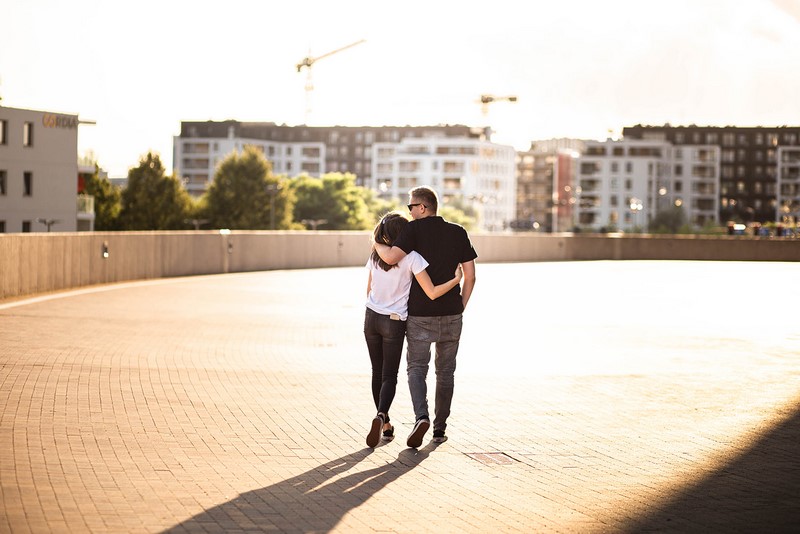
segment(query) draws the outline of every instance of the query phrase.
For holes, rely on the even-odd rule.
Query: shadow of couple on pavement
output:
[[[189,532],[227,532],[234,531],[325,532],[333,529],[348,512],[365,502],[381,489],[413,469],[429,456],[438,445],[431,442],[422,449],[403,449],[394,461],[380,466],[346,474],[373,453],[373,449],[364,449],[325,463],[299,475],[266,487],[246,492],[227,502],[204,511],[164,531],[168,533]]]

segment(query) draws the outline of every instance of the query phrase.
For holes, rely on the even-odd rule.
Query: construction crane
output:
[[[319,60],[353,47],[362,43],[365,42],[365,38],[358,41],[318,56],[314,57],[310,55],[302,59],[296,66],[297,72],[300,73],[305,66],[307,75],[305,86],[306,98],[305,123],[308,124],[308,117],[311,111],[311,93],[314,88],[312,81],[312,74],[311,67]]]
[[[487,117],[490,103],[502,101],[515,102],[517,101],[517,96],[497,96],[486,94],[481,94],[479,102],[481,105],[481,109],[483,117]]]

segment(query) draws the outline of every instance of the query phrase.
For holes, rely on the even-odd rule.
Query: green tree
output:
[[[294,193],[283,178],[273,176],[270,164],[259,149],[247,145],[242,152],[232,152],[221,162],[215,174],[214,179],[203,200],[204,206],[202,212],[213,227],[235,229],[284,229],[291,228],[294,199]]]
[[[687,233],[691,230],[688,227],[685,212],[681,206],[671,206],[673,207],[658,212],[649,224],[649,229],[651,233],[669,234]]]
[[[294,218],[295,222],[301,223],[306,220],[306,226],[313,225],[311,221],[317,221],[316,227],[320,229],[341,230],[358,230],[369,229],[373,226],[375,221],[368,207],[363,188],[355,186],[355,175],[348,173],[330,173],[318,178],[302,175],[293,179],[290,185],[296,195]]]
[[[375,192],[368,188],[361,188],[364,200],[370,214],[370,218],[373,226],[386,214],[393,211],[405,211],[406,207],[401,205],[400,201],[396,199],[388,200],[377,196]]]
[[[165,169],[158,155],[148,152],[140,161],[139,166],[130,170],[128,174],[128,183],[121,193],[120,227],[124,230],[165,230],[182,229],[186,227],[185,220],[191,211],[192,203],[190,196],[176,177],[166,175]]]
[[[477,227],[478,213],[475,207],[467,203],[461,196],[451,198],[446,202],[441,202],[437,213],[448,221],[461,225],[467,230],[472,231]]]
[[[88,176],[84,182],[84,194],[94,196],[94,206],[95,218],[94,229],[100,231],[119,230],[119,217],[121,209],[121,196],[119,188],[114,186],[107,177],[100,177],[99,168],[95,162],[95,169],[91,176]]]

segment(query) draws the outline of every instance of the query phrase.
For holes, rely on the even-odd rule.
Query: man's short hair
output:
[[[409,191],[410,196],[419,200],[430,210],[435,214],[438,210],[438,198],[436,192],[428,187],[423,186],[414,188]]]

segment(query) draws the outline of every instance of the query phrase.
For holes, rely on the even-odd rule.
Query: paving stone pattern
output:
[[[399,438],[372,450],[363,444],[374,411],[369,386],[369,362],[362,332],[365,273],[359,268],[263,272],[149,281],[94,288],[0,303],[0,532],[796,532],[800,527],[800,342],[798,265],[791,263],[737,262],[575,262],[571,263],[477,264],[477,289],[466,313],[447,443],[432,444],[430,431],[419,451],[404,446],[414,421],[403,367],[391,416]]]

